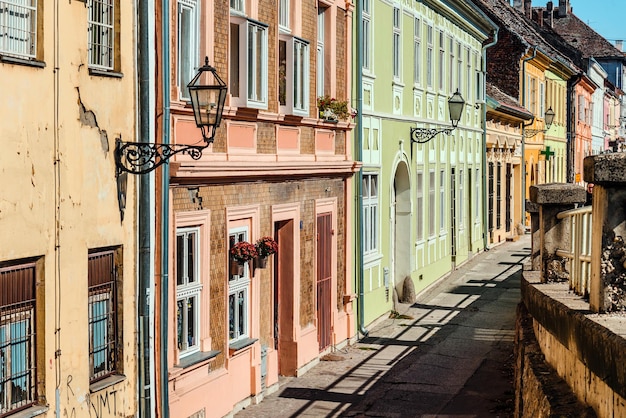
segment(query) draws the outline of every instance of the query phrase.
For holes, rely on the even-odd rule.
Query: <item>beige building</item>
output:
[[[117,139],[132,141],[135,135],[135,33],[133,3],[116,0],[61,1],[56,0],[0,1],[0,133],[3,151],[0,157],[0,347],[0,416],[83,417],[134,416],[137,410],[136,368],[135,235],[135,178],[116,178],[113,150]]]

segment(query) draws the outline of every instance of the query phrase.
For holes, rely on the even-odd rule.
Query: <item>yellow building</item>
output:
[[[0,416],[83,417],[133,416],[137,410],[136,367],[135,240],[135,179],[117,178],[113,153],[116,139],[131,140],[135,135],[135,40],[133,3],[116,0],[93,0],[79,1],[39,0],[0,1],[0,136],[4,148],[0,158],[0,333]]]

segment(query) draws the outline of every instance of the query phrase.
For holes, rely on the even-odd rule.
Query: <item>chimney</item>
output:
[[[519,10],[523,10],[522,0],[514,0],[513,2],[513,6],[514,8]]]
[[[615,48],[619,50],[621,53],[623,50],[623,40],[616,40],[615,43]]]
[[[524,0],[524,15],[530,20],[532,20],[532,0]]]
[[[543,27],[544,21],[544,11],[543,9],[539,9],[538,11],[537,9],[537,22],[540,27]]]
[[[547,6],[548,17],[547,15],[548,21],[548,25],[551,27],[553,27],[553,20],[554,14],[553,16],[554,10],[553,12],[554,7],[552,6],[554,6],[552,1],[548,1],[546,8]]]
[[[571,14],[571,7],[569,1],[570,0],[559,0],[559,5],[558,16],[561,18],[566,17],[570,12]]]

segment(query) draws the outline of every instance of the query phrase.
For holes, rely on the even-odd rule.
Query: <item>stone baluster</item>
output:
[[[566,267],[556,253],[557,249],[568,249],[570,244],[570,225],[568,221],[557,219],[557,213],[572,209],[578,205],[584,203],[586,198],[586,191],[583,187],[567,183],[549,183],[551,184],[534,185],[530,187],[530,202],[538,206],[538,238],[539,251],[538,260],[532,259],[534,271],[535,263],[539,264],[542,282],[567,280],[568,276],[566,271]],[[533,256],[535,252],[536,239],[535,232],[533,232]],[[535,231],[534,225],[531,230]]]
[[[623,241],[626,237],[626,153],[612,153],[586,157],[584,161],[584,180],[589,183],[593,183],[592,204],[593,229],[592,233],[591,256],[590,307],[593,312],[620,311],[626,310],[626,254]]]

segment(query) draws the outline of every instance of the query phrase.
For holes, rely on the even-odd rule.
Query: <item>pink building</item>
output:
[[[157,332],[156,359],[167,357],[165,362],[157,361],[157,404],[161,413],[167,408],[171,417],[221,417],[262,399],[265,394],[277,388],[279,374],[293,376],[305,373],[323,354],[348,343],[355,335],[353,275],[351,239],[352,178],[359,165],[352,160],[350,98],[352,2],[281,0],[171,0],[167,10],[157,9],[157,21],[172,22],[163,34],[157,34],[158,43],[165,41],[171,62],[160,61],[167,54],[157,54],[157,73],[170,77],[157,82],[157,138],[168,138],[173,144],[192,144],[202,140],[189,103],[188,84],[206,57],[229,87],[222,121],[213,140],[198,161],[179,153],[157,174],[169,179],[169,189],[157,194],[157,231],[170,239],[156,268],[165,274],[156,277],[157,318],[163,318]],[[255,243],[264,236],[277,241],[278,252],[264,259],[234,260],[231,250]],[[333,98],[331,112],[318,109],[318,97]]]

